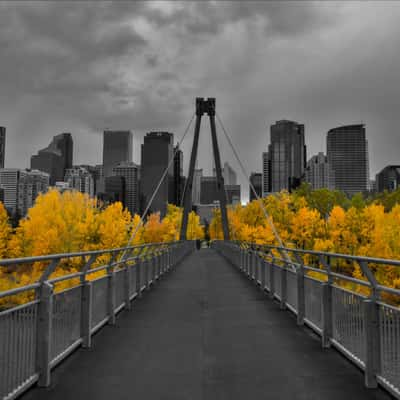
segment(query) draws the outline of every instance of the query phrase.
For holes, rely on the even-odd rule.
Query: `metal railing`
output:
[[[212,246],[272,298],[278,300],[282,309],[287,309],[297,315],[297,323],[301,325],[306,324],[320,336],[323,348],[333,346],[364,371],[366,387],[373,388],[380,384],[400,400],[400,307],[400,290],[381,285],[376,278],[374,271],[387,267],[400,268],[400,261],[304,250],[251,244],[242,242],[215,241]],[[359,267],[364,279],[357,279],[342,270],[355,265]],[[281,255],[284,251],[292,256],[293,261],[289,261]]]
[[[117,313],[123,308],[130,309],[132,300],[138,297],[165,273],[177,264],[195,248],[193,241],[152,244],[115,249],[14,259],[0,260],[0,268],[7,268],[13,270],[19,267],[30,268],[41,265],[41,276],[36,282],[9,290],[0,292],[0,299],[14,299],[24,295],[27,301],[20,304],[11,304],[0,312],[0,399],[12,400],[32,385],[37,382],[39,386],[48,386],[50,382],[50,370],[80,345],[88,349],[91,345],[91,336],[105,324],[114,325]],[[80,260],[79,272],[53,277],[55,271],[76,260]],[[64,285],[62,289],[58,291],[59,285]]]

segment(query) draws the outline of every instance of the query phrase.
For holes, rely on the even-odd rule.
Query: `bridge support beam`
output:
[[[180,234],[180,240],[186,240],[187,236],[188,217],[192,207],[192,192],[194,172],[198,149],[199,135],[200,133],[201,119],[204,114],[208,114],[210,123],[212,143],[216,173],[218,199],[220,204],[223,234],[224,240],[229,240],[229,229],[226,206],[227,201],[226,196],[223,176],[222,176],[220,155],[216,131],[215,116],[215,98],[210,98],[206,99],[200,98],[196,98],[196,119],[194,137],[190,161],[188,177],[183,195],[183,201],[184,209]]]

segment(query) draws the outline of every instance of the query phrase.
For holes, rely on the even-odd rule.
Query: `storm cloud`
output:
[[[31,155],[48,144],[52,136],[61,132],[71,132],[74,138],[76,163],[101,163],[102,131],[106,128],[132,129],[137,137],[134,152],[139,162],[139,144],[147,130],[166,130],[175,132],[177,141],[194,111],[194,100],[196,96],[217,97],[217,109],[249,171],[261,171],[261,152],[265,150],[269,140],[269,126],[282,117],[304,123],[309,156],[325,150],[326,132],[337,125],[363,121],[366,125],[370,152],[371,176],[389,163],[400,163],[399,109],[400,105],[399,67],[400,63],[400,4],[395,2],[248,2],[165,2],[32,2],[0,2],[0,125],[7,126],[6,167],[28,167]],[[209,128],[205,123],[202,135],[198,165],[211,172]],[[239,168],[221,134],[221,156],[239,172]],[[192,136],[183,145],[187,166]],[[241,177],[243,192],[247,195],[245,179]]]

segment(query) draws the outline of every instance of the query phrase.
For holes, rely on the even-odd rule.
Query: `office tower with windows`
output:
[[[327,158],[334,177],[334,188],[342,191],[351,196],[358,192],[364,192],[368,190],[369,182],[368,143],[366,137],[365,124],[350,125],[342,126],[329,130],[327,134]]]
[[[133,142],[133,136],[131,131],[118,131],[106,130],[103,134],[103,177],[111,176],[113,173],[113,168],[121,162],[132,162]]]
[[[73,141],[70,133],[62,133],[62,134],[55,136],[49,146],[45,149],[39,150],[38,154],[31,157],[31,169],[35,169],[49,174],[50,178],[50,185],[54,185],[58,181],[63,181],[66,169],[72,168],[73,156]]]

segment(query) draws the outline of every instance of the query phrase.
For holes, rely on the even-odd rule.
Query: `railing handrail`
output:
[[[395,260],[391,259],[362,256],[351,255],[347,254],[330,252],[313,250],[302,249],[286,247],[274,246],[276,245],[257,244],[252,242],[240,241],[231,241],[233,242],[261,248],[265,248],[291,252],[295,253],[304,254],[328,256],[336,258],[340,258],[355,261],[362,261],[370,263],[376,263],[393,266],[400,267],[400,260]]]
[[[71,258],[88,256],[93,255],[99,255],[107,253],[110,254],[117,253],[123,251],[137,249],[145,247],[166,246],[174,244],[180,243],[180,241],[173,241],[171,242],[148,243],[140,245],[123,247],[120,248],[104,249],[89,251],[80,252],[64,253],[60,253],[38,256],[34,256],[15,258],[0,259],[0,266],[4,266],[16,264],[25,264],[34,262],[47,261],[58,259]]]

